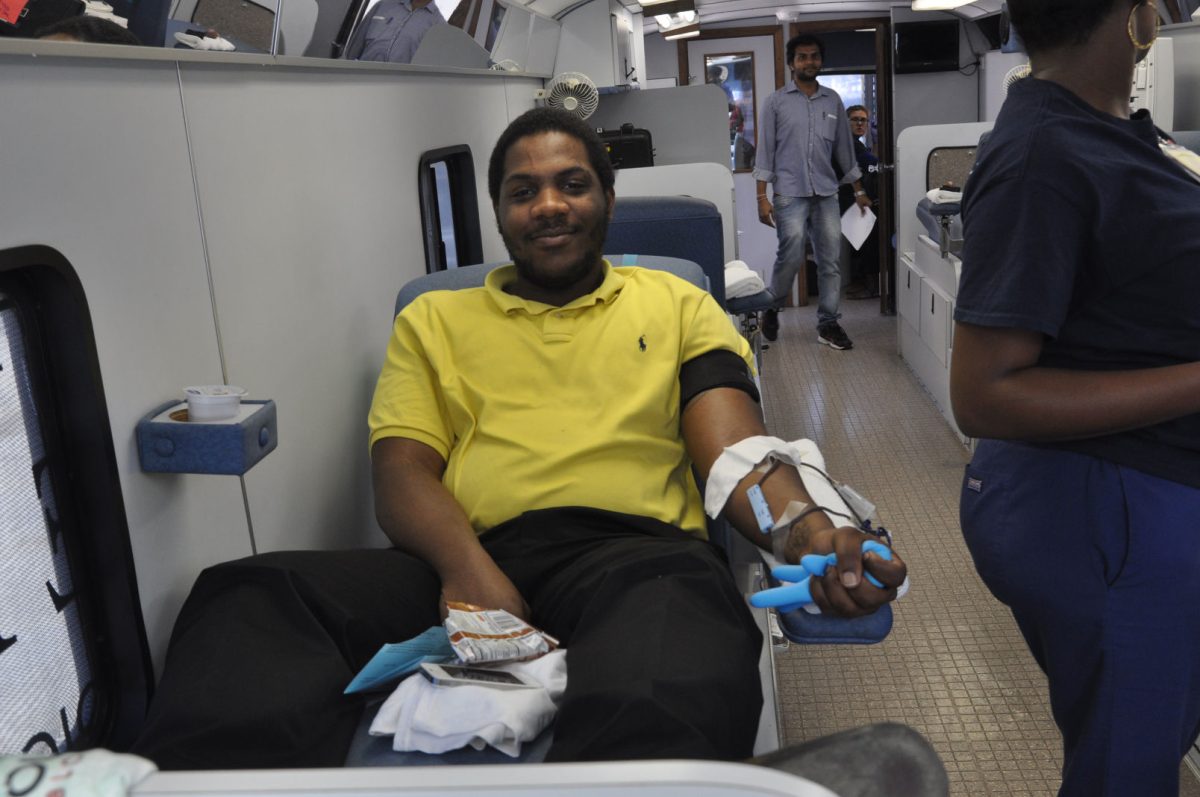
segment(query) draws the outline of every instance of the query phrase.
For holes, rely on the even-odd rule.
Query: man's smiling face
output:
[[[511,290],[516,295],[553,304],[564,304],[596,288],[602,279],[602,249],[614,200],[612,192],[605,192],[595,171],[591,168],[584,144],[572,135],[558,131],[528,135],[514,142],[505,156],[503,177],[495,210],[500,231],[519,275]]]

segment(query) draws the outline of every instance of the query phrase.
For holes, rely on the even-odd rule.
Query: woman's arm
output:
[[[967,436],[1000,439],[1017,439],[1037,442],[1086,438],[1145,427],[1200,411],[1200,362],[1127,371],[1081,371],[1036,366],[1043,347],[1043,334],[1027,330],[985,327],[956,321],[950,380],[951,405],[959,427]]]

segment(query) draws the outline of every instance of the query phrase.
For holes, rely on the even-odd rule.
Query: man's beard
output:
[[[587,235],[587,245],[584,252],[564,269],[553,272],[547,272],[538,269],[530,258],[517,256],[513,240],[500,228],[502,238],[519,275],[528,282],[545,290],[557,291],[574,286],[596,268],[602,257],[609,221],[606,208],[600,220]]]

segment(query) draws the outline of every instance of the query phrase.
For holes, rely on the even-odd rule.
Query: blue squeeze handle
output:
[[[787,585],[759,591],[750,596],[750,605],[759,608],[767,608],[776,607],[784,611],[790,611],[803,605],[812,603],[810,580],[813,576],[822,577],[829,566],[836,565],[836,554],[831,553],[826,555],[811,554],[802,557],[800,565],[782,565],[773,569],[772,573],[774,577],[782,581],[796,582]],[[862,547],[863,553],[874,552],[886,560],[892,560],[892,552],[885,544],[872,540],[865,540]],[[872,575],[864,570],[864,574],[868,581],[878,587],[883,588],[883,584]]]

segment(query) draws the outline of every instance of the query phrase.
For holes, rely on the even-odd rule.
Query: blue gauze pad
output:
[[[404,642],[385,644],[354,678],[344,690],[344,694],[348,694],[375,689],[385,686],[417,670],[422,662],[439,662],[456,658],[443,626],[434,626],[417,636]]]

